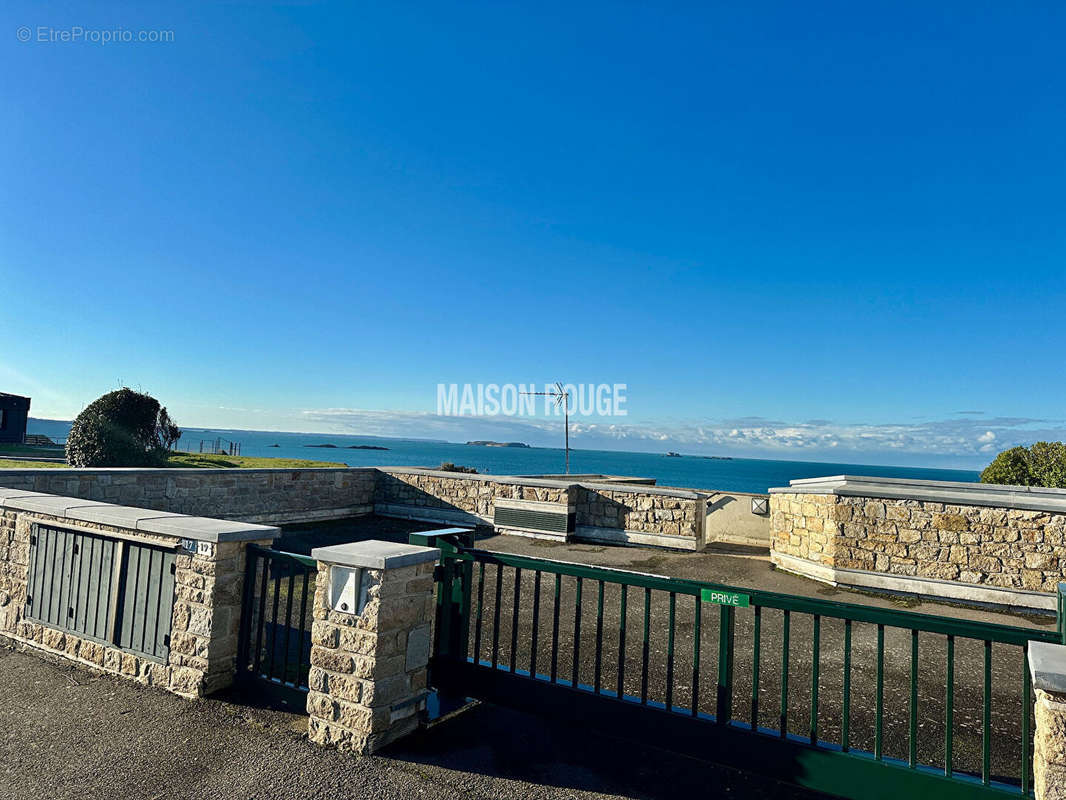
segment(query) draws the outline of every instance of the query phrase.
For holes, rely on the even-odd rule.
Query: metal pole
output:
[[[568,392],[564,396],[564,413],[565,435],[565,472],[568,476],[570,472],[569,455],[569,436],[568,413]]]

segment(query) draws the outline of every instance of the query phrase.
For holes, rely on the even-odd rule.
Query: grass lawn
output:
[[[11,469],[26,469],[49,468],[67,468],[66,464],[62,462],[32,461],[28,461],[15,459],[0,458],[0,469],[6,468]]]
[[[262,457],[250,457],[202,454],[174,453],[169,458],[168,466],[187,468],[191,467],[204,468],[313,468],[317,467],[330,468],[343,468],[345,464],[312,460]]]
[[[9,455],[15,456],[20,455],[35,455],[45,457],[51,457],[56,456],[63,457],[65,452],[65,448],[61,446],[45,447],[46,446],[28,445],[17,443],[4,443],[0,445],[0,456],[5,457]]]
[[[170,456],[167,466],[177,468],[312,468],[317,467],[340,468],[346,465],[336,463],[308,460],[261,457],[226,456],[220,455],[175,453]],[[68,468],[65,463],[21,460],[0,458],[0,469]]]

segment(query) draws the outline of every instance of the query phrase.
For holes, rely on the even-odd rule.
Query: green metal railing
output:
[[[957,785],[993,795],[1030,796],[1032,784],[1032,691],[1026,659],[1029,641],[1066,642],[1066,589],[1060,595],[1059,625],[1053,630],[1001,625],[480,550],[431,534],[412,536],[412,541],[442,547],[436,664],[441,675],[448,664],[466,664],[484,679],[495,673],[711,723],[719,727],[830,754],[928,776],[937,775],[948,790]],[[717,658],[701,647],[711,629],[703,615],[703,591],[747,594],[750,607],[717,606]],[[868,731],[870,701],[856,701],[856,685],[869,677],[868,662],[875,662],[872,731]],[[930,698],[931,660],[944,670],[940,698]],[[748,685],[746,719],[735,719],[739,681]],[[712,702],[701,700],[701,684],[710,683],[709,667],[717,667]],[[958,700],[975,700],[979,692],[981,708],[966,708],[978,721],[960,715]],[[779,690],[777,709],[762,708],[774,682]],[[944,729],[934,744],[921,732],[927,725]],[[550,605],[550,639],[544,635],[543,605]],[[585,606],[594,604],[595,625],[584,625]],[[470,696],[479,696],[476,679],[462,686]],[[960,731],[969,763],[960,765]],[[855,658],[859,642],[870,651],[868,658]],[[633,641],[632,617],[639,621],[640,639]],[[747,666],[738,678],[737,660],[741,655]],[[794,680],[807,669],[810,683]],[[683,649],[691,665],[677,663]],[[992,727],[994,701],[998,729]],[[999,730],[1011,719],[1009,734]],[[966,669],[958,670],[962,650]],[[905,658],[909,669],[896,669]]]

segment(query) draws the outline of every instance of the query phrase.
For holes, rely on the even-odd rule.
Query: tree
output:
[[[998,454],[991,464],[981,473],[981,481],[985,483],[1066,488],[1066,444],[1059,442],[1038,442],[1028,447],[1015,447]]]
[[[123,388],[104,395],[85,408],[73,423],[67,444],[67,461],[71,466],[84,467],[118,466],[124,467],[165,465],[168,450],[180,436],[181,431],[158,401],[149,395]]]
[[[157,418],[156,428],[158,432],[160,443],[164,450],[170,450],[176,442],[180,439],[181,433],[180,429],[169,416],[166,408],[162,407],[159,411]]]

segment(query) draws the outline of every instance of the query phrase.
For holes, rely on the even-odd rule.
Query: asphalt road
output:
[[[371,757],[362,758],[309,744],[304,736],[306,717],[214,699],[190,701],[109,676],[94,676],[75,667],[2,646],[0,654],[0,797],[92,798],[187,798],[198,800],[245,798],[376,798],[406,800],[413,798],[689,798],[697,796],[815,800],[818,796],[724,768],[603,737],[587,738],[580,730],[549,726],[537,719],[487,706],[476,707]]]

